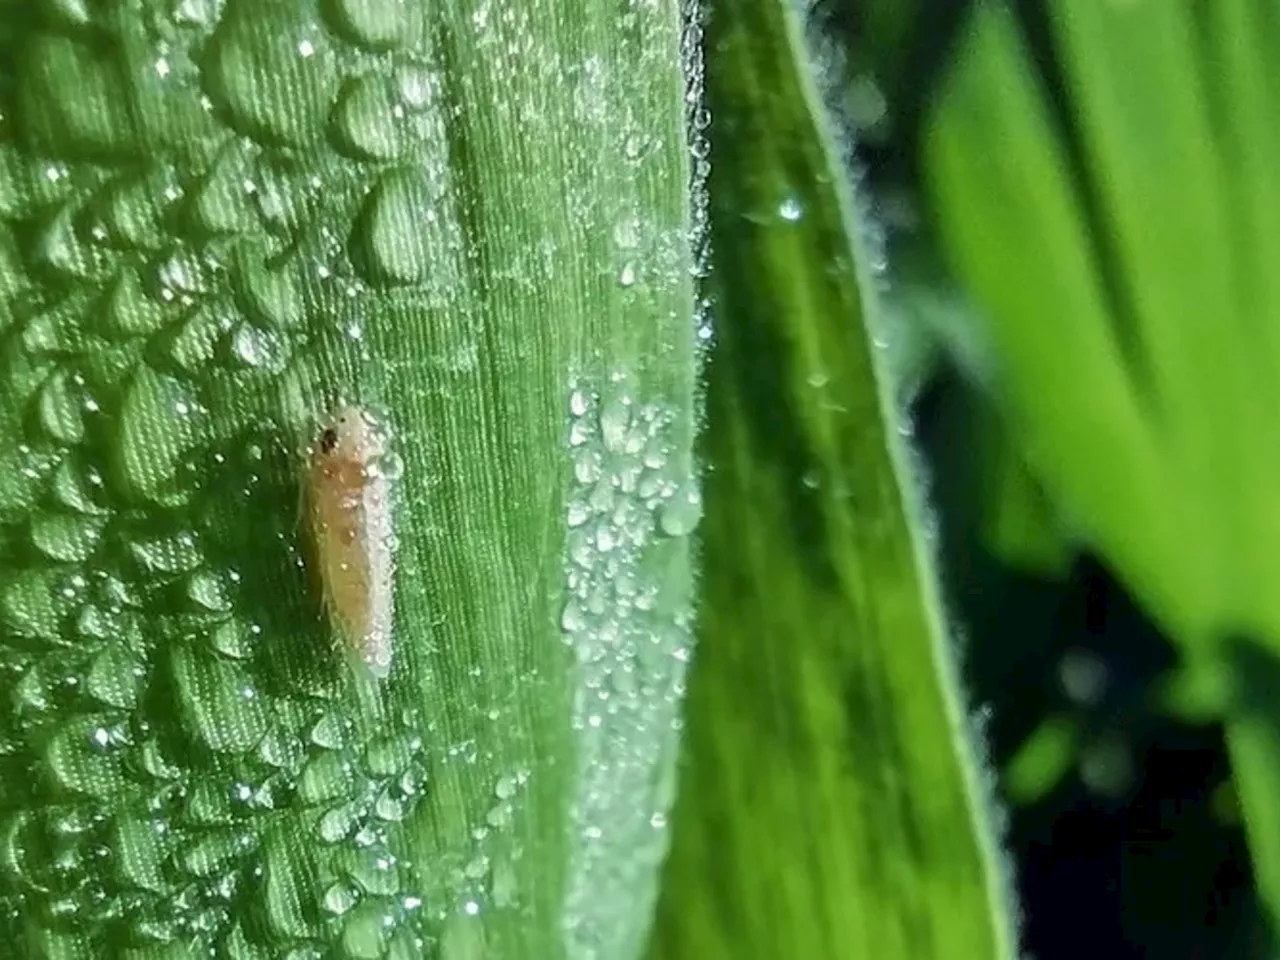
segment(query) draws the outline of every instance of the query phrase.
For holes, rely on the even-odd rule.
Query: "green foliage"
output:
[[[915,505],[904,494],[896,411],[878,388],[875,299],[855,209],[809,78],[796,22],[784,3],[725,2],[709,28],[708,101],[713,115],[710,192],[717,333],[710,368],[704,454],[708,463],[698,658],[690,692],[687,750],[653,956],[662,958],[779,957],[1007,958],[1015,949],[957,694]]]
[[[689,540],[699,509],[690,469],[695,362],[680,10],[674,5],[402,3],[391,0],[186,0],[0,4],[0,828],[0,943],[30,957],[342,957],[635,957],[647,932],[661,852],[691,618]],[[395,664],[384,684],[346,668],[300,567],[299,450],[340,397],[375,409],[393,430],[398,546]]]
[[[1258,883],[1273,916],[1280,916],[1280,751],[1274,680],[1280,640],[1280,556],[1276,540],[1280,454],[1274,412],[1280,405],[1280,288],[1275,263],[1280,244],[1280,144],[1275,135],[1274,104],[1280,80],[1274,56],[1280,34],[1273,12],[1252,0],[1147,4],[1048,2],[1038,58],[1012,3],[980,1],[926,133],[925,162],[937,226],[957,273],[979,308],[992,345],[1002,407],[1021,452],[1071,534],[1102,554],[1182,648],[1186,675],[1167,686],[1168,701],[1194,710],[1198,718],[1225,720]]]

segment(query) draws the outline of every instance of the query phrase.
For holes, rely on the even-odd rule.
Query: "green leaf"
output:
[[[1166,704],[1204,719],[1225,719],[1260,892],[1274,918],[1280,916],[1280,798],[1275,711],[1265,708],[1280,648],[1280,553],[1276,549],[1280,504],[1275,492],[1280,465],[1274,412],[1280,405],[1280,282],[1274,266],[1280,246],[1280,146],[1273,117],[1280,76],[1272,56],[1280,31],[1273,14],[1250,0],[1140,4],[1049,3],[1044,39],[1061,73],[1058,111],[1010,3],[981,2],[927,132],[925,158],[941,235],[958,273],[987,318],[1007,416],[1029,463],[1072,529],[1101,553],[1183,647],[1185,672],[1158,695]]]
[[[1151,437],[1108,317],[1102,282],[1069,175],[1064,149],[1052,135],[1043,95],[1035,84],[1013,16],[1003,4],[981,4],[928,132],[926,155],[939,226],[950,257],[991,327],[990,339],[1011,424],[1035,471],[1046,480],[1066,520],[1087,537],[1107,547],[1135,580],[1163,602],[1169,592],[1157,546],[1167,552],[1168,494],[1159,481]],[[1121,536],[1131,526],[1148,532],[1143,540]]]
[[[797,25],[785,3],[724,2],[717,10],[709,35],[708,100],[713,114],[711,208],[717,326],[708,390],[706,519],[698,656],[691,685],[686,757],[653,957],[1008,958],[1015,948],[970,736],[961,714],[952,661],[920,527],[921,507],[903,487],[911,481],[872,343],[875,304],[857,217],[805,67]]]
[[[1003,775],[1004,792],[1011,802],[1023,806],[1034,804],[1058,786],[1078,761],[1081,748],[1081,731],[1077,722],[1070,718],[1061,716],[1050,716],[1041,722],[1018,748],[1006,765]]]
[[[682,9],[672,1],[620,10],[588,2],[504,5],[383,0],[188,0],[178,3],[0,2],[0,792],[0,941],[34,957],[636,957],[647,935],[665,837],[691,610],[690,534],[699,518],[691,463],[696,365]],[[304,450],[340,399],[371,409],[391,431],[396,557],[392,674],[383,682],[347,665],[307,574],[298,509]]]

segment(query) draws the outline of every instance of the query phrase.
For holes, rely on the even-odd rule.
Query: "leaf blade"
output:
[[[5,723],[12,786],[0,803],[25,847],[43,852],[68,822],[102,824],[74,835],[63,880],[47,855],[0,874],[0,899],[27,904],[11,940],[64,956],[114,955],[137,944],[258,954],[336,948],[352,956],[410,955],[435,946],[456,957],[635,955],[642,945],[665,834],[649,822],[666,805],[690,602],[688,528],[664,516],[697,495],[690,468],[695,367],[681,9],[674,2],[636,8],[623,18],[592,3],[506,8],[352,0],[195,3],[142,12],[133,5],[67,6],[47,22],[0,10],[3,104],[0,241],[5,332],[0,435],[31,441],[2,496],[16,529],[50,511],[45,486],[67,470],[106,530],[97,551],[67,536],[79,527],[38,524],[46,550],[85,562],[56,568],[5,542],[4,644],[15,656],[4,684],[32,713]],[[396,482],[397,600],[392,674],[384,684],[346,672],[299,563],[299,451],[340,398],[384,414],[404,475]],[[94,714],[50,693],[85,672],[107,703]],[[118,875],[85,852],[127,843],[128,870]],[[592,601],[572,630],[563,620],[567,600]],[[32,440],[31,403],[54,428]],[[585,523],[594,554],[568,552]],[[72,386],[94,403],[77,422]],[[616,674],[620,679],[606,711],[599,691]]]
[[[653,957],[761,956],[1006,957],[1014,948],[998,896],[994,853],[982,811],[932,582],[908,497],[868,331],[874,323],[871,283],[848,195],[804,67],[797,27],[785,5],[723,3],[712,20],[708,90],[714,118],[711,185],[717,331],[710,368],[703,584],[698,658],[691,684],[687,753]]]

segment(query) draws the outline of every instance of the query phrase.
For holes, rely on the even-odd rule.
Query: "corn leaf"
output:
[[[0,3],[0,821],[0,939],[8,955],[43,957],[635,957],[652,913],[689,632],[689,534],[698,520],[690,469],[695,363],[681,9],[670,1],[618,10],[589,2],[509,4],[368,0],[204,0],[27,4]],[[395,598],[392,672],[383,682],[348,665],[309,578],[299,506],[303,450],[339,401],[367,408],[390,432],[390,450],[375,467],[394,479]]]
[[[788,4],[724,1],[714,11],[708,39],[708,101],[713,117],[710,185],[716,337],[709,370],[704,568],[685,760],[653,957],[660,958],[1007,958],[1014,951],[1000,873],[959,695],[898,425],[873,342],[876,303],[859,219],[804,61],[805,50]]]

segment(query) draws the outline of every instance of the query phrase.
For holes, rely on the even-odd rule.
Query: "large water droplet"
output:
[[[360,254],[357,259],[371,281],[413,285],[426,279],[433,266],[439,267],[448,260],[439,214],[433,212],[443,197],[443,184],[432,183],[422,171],[398,170],[384,176],[372,193],[361,215],[353,238]]]
[[[311,143],[323,134],[325,117],[336,92],[340,76],[338,66],[322,32],[298,8],[288,4],[245,5],[231,4],[222,18],[210,46],[208,78],[210,90],[241,128],[268,142],[301,145]]]
[[[694,531],[702,515],[702,501],[700,491],[691,485],[681,490],[664,505],[661,511],[660,522],[662,531],[669,536],[686,536]]]
[[[351,41],[374,50],[385,50],[399,45],[410,25],[412,16],[418,8],[401,0],[335,0],[326,7],[331,12],[335,28]]]
[[[391,160],[402,151],[402,118],[396,114],[402,112],[392,91],[389,80],[378,74],[369,74],[349,82],[344,88],[334,111],[334,126],[340,146],[361,159]]]

